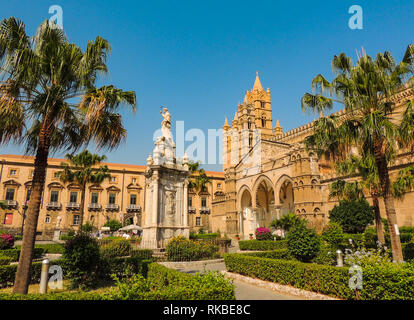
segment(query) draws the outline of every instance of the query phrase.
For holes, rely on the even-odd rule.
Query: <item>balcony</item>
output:
[[[6,200],[4,201],[6,205],[8,208],[9,209],[16,209],[18,205],[17,201],[13,200]]]
[[[140,212],[141,210],[141,206],[139,205],[133,204],[129,204],[131,205],[128,205],[126,209],[128,213],[129,212]]]
[[[106,206],[106,210],[109,211],[118,211],[119,209],[119,205],[115,204],[107,204]]]
[[[196,208],[191,206],[189,206],[188,209],[188,213],[196,213]]]
[[[67,210],[71,210],[76,211],[80,209],[80,204],[75,202],[68,202],[66,206]]]
[[[89,211],[98,211],[102,210],[102,205],[101,205],[97,203],[89,203],[88,207]]]
[[[59,202],[49,202],[48,204],[47,202],[46,208],[49,210],[61,210],[62,206],[63,205]]]
[[[210,208],[206,207],[201,207],[200,210],[200,214],[209,214],[210,212]]]

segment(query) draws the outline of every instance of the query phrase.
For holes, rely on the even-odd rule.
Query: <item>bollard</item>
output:
[[[339,267],[343,267],[343,254],[341,250],[337,250],[336,252],[338,256],[337,259],[337,266]]]
[[[50,263],[49,259],[44,259],[42,263],[41,277],[40,282],[39,293],[40,293],[44,294],[47,293],[48,282],[49,270]]]

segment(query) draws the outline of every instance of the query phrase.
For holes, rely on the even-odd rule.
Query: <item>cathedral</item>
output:
[[[324,156],[320,157],[314,152],[305,150],[304,139],[313,133],[312,122],[284,133],[278,119],[273,129],[272,105],[270,89],[264,89],[257,73],[252,90],[246,92],[243,103],[239,104],[230,126],[227,117],[223,127],[223,168],[225,180],[225,192],[216,195],[212,200],[212,228],[228,235],[239,235],[241,239],[248,239],[250,234],[254,234],[257,227],[268,227],[271,221],[288,212],[293,212],[307,220],[311,226],[320,231],[328,221],[328,213],[339,200],[329,198],[329,185],[337,179],[358,179],[358,177],[338,177],[335,172],[334,163]],[[396,200],[397,219],[400,226],[413,226],[413,217],[414,193],[412,189],[402,200]],[[406,150],[401,150],[390,169],[391,180],[400,169],[414,163],[414,154]],[[413,90],[407,86],[396,95],[397,113],[404,103],[414,96]],[[384,203],[380,202],[381,214],[384,214]],[[337,115],[341,116],[345,112],[341,111]],[[370,196],[366,199],[371,202]]]

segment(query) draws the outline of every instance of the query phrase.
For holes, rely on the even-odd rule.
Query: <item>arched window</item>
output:
[[[263,114],[261,119],[262,127],[265,127],[266,125],[266,116],[264,115]]]

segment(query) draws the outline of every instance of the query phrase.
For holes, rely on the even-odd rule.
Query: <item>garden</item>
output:
[[[100,241],[83,232],[70,237],[64,244],[36,245],[34,252],[30,278],[30,282],[34,290],[29,288],[29,295],[13,294],[11,289],[14,283],[20,251],[19,247],[14,246],[13,236],[4,234],[0,235],[0,299],[7,300],[155,300],[235,300],[234,287],[231,282],[218,273],[211,272],[193,275],[178,272],[160,265],[153,256],[152,250],[146,249],[133,249],[130,241],[120,238],[107,239]],[[36,293],[41,275],[42,259],[46,253],[62,254],[60,259],[51,261],[51,265],[61,266],[63,273],[63,285],[61,289],[55,289],[46,294]],[[186,243],[185,250],[179,249],[180,254],[194,256],[198,259],[208,258],[216,254],[217,248],[207,242],[197,247],[190,247]],[[170,248],[182,248],[183,239],[173,239]],[[174,254],[171,259],[173,260],[180,256],[176,251],[171,249]]]
[[[384,220],[385,243],[378,242],[377,229],[373,226],[374,215],[371,208],[367,203],[363,202],[357,205],[339,204],[330,213],[330,221],[319,234],[304,220],[292,213],[272,222],[271,229],[283,229],[286,236],[282,239],[272,240],[273,235],[270,229],[262,228],[256,230],[256,240],[239,241],[240,252],[223,256],[227,271],[259,279],[331,296],[340,299],[363,300],[414,300],[414,227],[400,227],[400,235],[405,263],[393,263],[390,247],[390,238],[387,225]]]

